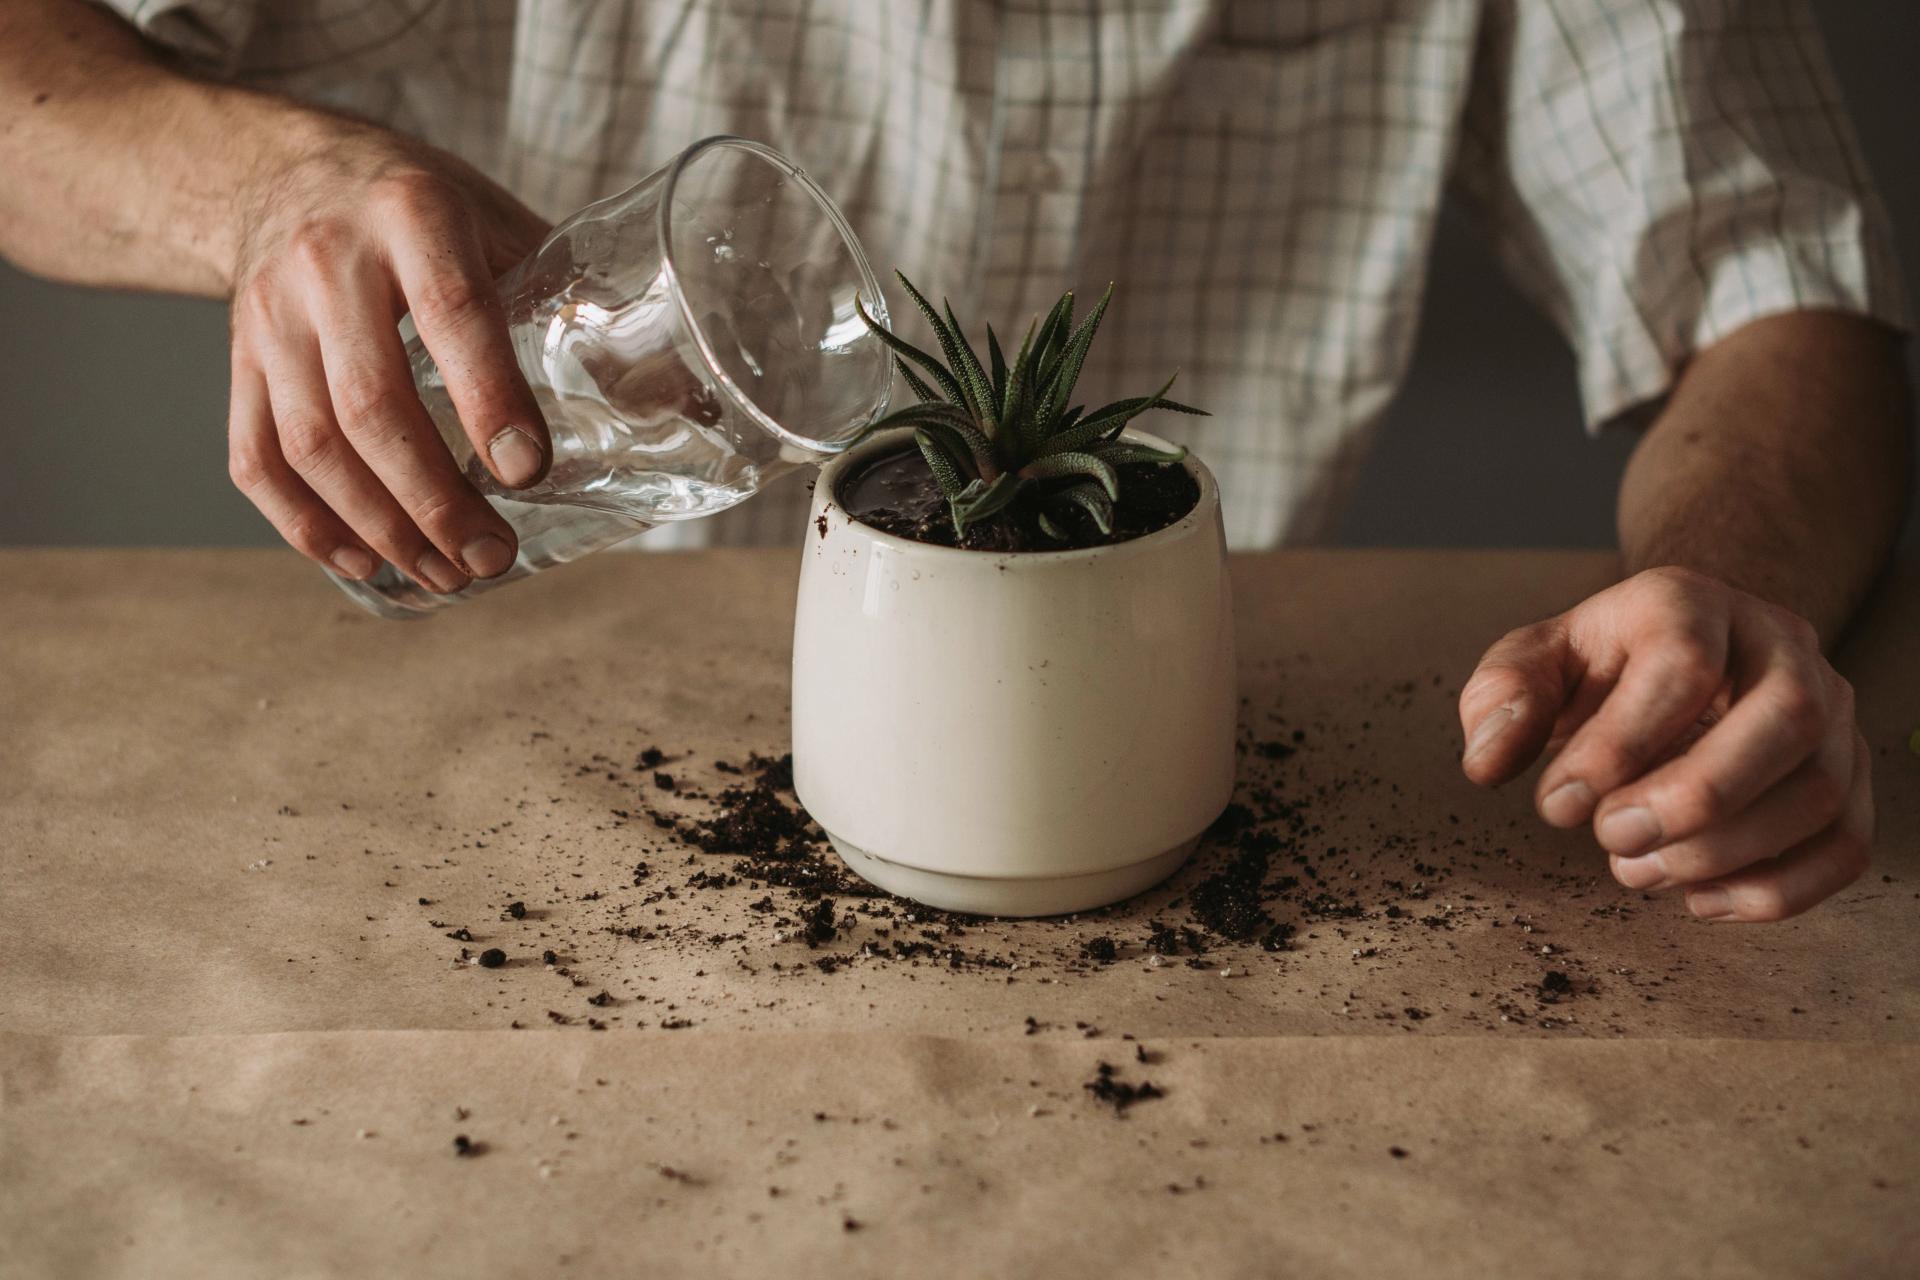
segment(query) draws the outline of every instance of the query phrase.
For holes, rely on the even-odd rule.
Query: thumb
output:
[[[1460,694],[1459,710],[1464,739],[1462,767],[1469,779],[1480,785],[1498,785],[1529,767],[1546,745],[1561,711],[1578,680],[1575,654],[1564,618],[1555,618],[1510,632],[1488,649]]]

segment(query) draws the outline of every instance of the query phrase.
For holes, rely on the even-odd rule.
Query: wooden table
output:
[[[1920,570],[1898,570],[1842,655],[1874,754],[1882,836],[1872,874],[1809,917],[1765,929],[1696,925],[1678,903],[1618,889],[1588,836],[1540,827],[1522,785],[1483,794],[1459,780],[1453,697],[1480,650],[1504,629],[1561,609],[1610,579],[1608,557],[1570,553],[1277,553],[1236,561],[1248,795],[1293,809],[1270,910],[1296,930],[1288,951],[1210,940],[1205,955],[1153,955],[1149,924],[1187,925],[1191,891],[1232,854],[1213,846],[1168,887],[1071,921],[951,923],[842,893],[850,925],[815,950],[801,940],[793,891],[729,878],[734,859],[696,852],[648,816],[697,822],[750,753],[783,751],[794,558],[784,551],[600,557],[414,626],[363,617],[291,555],[260,552],[10,551],[0,568],[0,1274],[709,1273],[771,1263],[798,1274],[1089,1274],[1141,1267],[1227,1274],[1829,1274],[1885,1271],[1920,1251],[1920,761],[1905,745],[1920,715]],[[1101,1061],[1165,1091],[1118,1113],[1085,1090]],[[494,946],[509,957],[499,969],[459,961]],[[1110,965],[1086,958],[1094,937],[1117,943]]]

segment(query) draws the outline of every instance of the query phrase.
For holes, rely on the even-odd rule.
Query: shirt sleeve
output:
[[[201,71],[229,74],[234,70],[255,26],[261,0],[94,0],[98,5],[119,15],[151,42],[171,52]]]
[[[1888,219],[1871,183],[1805,0],[1488,0],[1454,178],[1510,276],[1564,331],[1576,350],[1581,392],[1590,431],[1666,393],[1688,356],[1756,318],[1802,309],[1833,309],[1873,317],[1901,330],[1909,324]]]

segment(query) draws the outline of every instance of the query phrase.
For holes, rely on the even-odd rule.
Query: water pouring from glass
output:
[[[547,476],[528,489],[506,489],[488,472],[465,435],[438,368],[404,321],[415,387],[468,481],[514,526],[519,554],[508,572],[449,594],[435,594],[386,565],[364,582],[329,574],[345,593],[381,617],[412,618],[621,542],[657,524],[709,515],[739,504],[781,473],[835,456],[886,409],[892,375],[888,353],[857,315],[856,299],[885,324],[885,299],[858,242],[834,202],[798,166],[762,144],[729,136],[701,140],[629,190],[584,208],[554,229],[539,249],[499,281],[516,357],[549,425],[554,458]]]

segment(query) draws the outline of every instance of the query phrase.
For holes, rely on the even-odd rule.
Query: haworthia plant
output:
[[[886,415],[868,428],[868,432],[911,426],[918,446],[948,503],[957,534],[1003,511],[1018,500],[1037,503],[1039,528],[1058,542],[1067,537],[1057,518],[1072,509],[1083,510],[1102,533],[1110,533],[1121,484],[1120,464],[1141,461],[1170,466],[1184,458],[1186,450],[1164,451],[1118,438],[1129,421],[1153,409],[1203,416],[1205,411],[1166,398],[1172,376],[1153,395],[1120,400],[1091,411],[1069,402],[1112,294],[1111,284],[1091,311],[1075,324],[1073,293],[1067,292],[1044,318],[1035,318],[1010,362],[990,324],[987,328],[988,362],[984,367],[949,305],[939,310],[902,274],[895,273],[934,333],[942,359],[894,336],[857,303],[862,320],[893,353],[897,367],[919,402]]]

